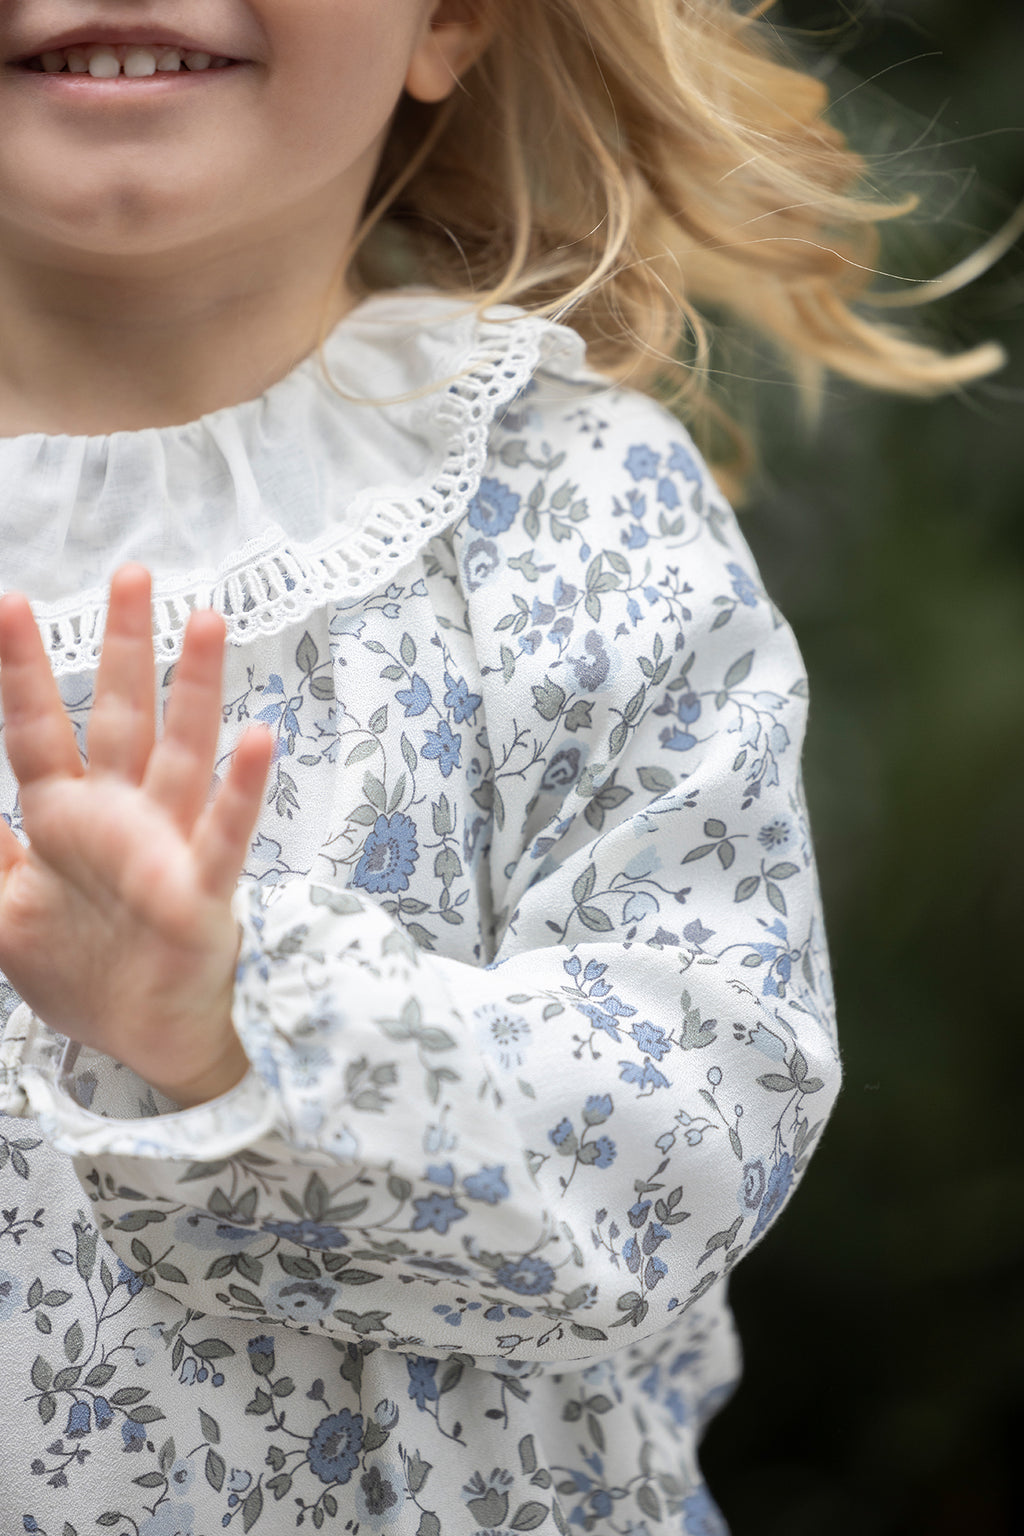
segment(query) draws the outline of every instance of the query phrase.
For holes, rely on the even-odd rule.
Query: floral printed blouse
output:
[[[212,604],[229,623],[221,762],[252,720],[278,736],[269,792],[234,906],[243,935],[234,1018],[252,1068],[223,1098],[183,1112],[115,1061],[68,1045],[5,986],[0,1054],[0,1531],[5,1535],[274,1536],[300,1527],[399,1536],[505,1536],[512,1532],[711,1536],[726,1529],[696,1461],[701,1430],[735,1387],[740,1355],[725,1296],[730,1270],[779,1217],[820,1135],[840,1084],[824,933],[799,776],[807,687],[794,636],[766,595],[736,522],[679,422],[655,402],[592,373],[573,331],[507,308],[478,317],[439,295],[407,290],[366,300],[327,339],[331,385],[313,354],[260,398],[180,426],[89,438],[26,436],[0,441],[1,584],[29,593],[76,728],[88,717],[110,573],[129,557],[154,570],[158,683],[166,690],[189,610]],[[0,812],[21,832],[16,781],[0,755]]]

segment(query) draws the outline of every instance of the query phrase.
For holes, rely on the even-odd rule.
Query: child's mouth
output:
[[[88,85],[116,83],[138,85],[170,82],[197,75],[211,74],[240,68],[240,61],[214,56],[204,52],[134,45],[77,45],[58,51],[47,52],[14,65],[14,69],[51,81]]]

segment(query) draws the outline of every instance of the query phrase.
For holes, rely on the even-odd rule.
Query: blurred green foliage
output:
[[[831,386],[823,421],[812,437],[798,428],[793,393],[778,385],[760,403],[765,475],[743,522],[768,587],[796,630],[809,669],[812,705],[806,768],[834,965],[847,1084],[821,1146],[779,1228],[736,1272],[731,1290],[747,1357],[744,1383],[705,1440],[704,1469],[735,1536],[1015,1536],[1024,1526],[1019,1459],[1024,1427],[1024,1170],[1020,1151],[1024,830],[1024,262],[1018,248],[980,281],[935,308],[948,347],[994,338],[1011,354],[1007,369],[963,395],[925,404]],[[785,21],[815,30],[844,25],[816,51],[843,55],[831,87],[889,70],[874,88],[848,97],[842,122],[870,151],[880,113],[890,124],[885,148],[900,191],[921,184],[934,231],[886,250],[887,264],[916,251],[924,277],[965,256],[1024,199],[1024,5],[1018,0],[913,0],[865,9],[851,22],[830,0],[784,0]]]

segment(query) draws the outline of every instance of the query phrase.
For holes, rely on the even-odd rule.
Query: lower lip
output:
[[[137,77],[119,76],[105,79],[92,77],[88,72],[78,74],[37,71],[18,66],[8,67],[3,73],[32,83],[35,88],[56,94],[63,98],[83,102],[106,102],[148,99],[195,88],[202,84],[237,76],[247,67],[239,61],[220,68],[195,71],[183,69],[176,72],[160,71],[151,76]]]

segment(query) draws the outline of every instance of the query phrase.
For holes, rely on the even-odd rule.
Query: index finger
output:
[[[60,695],[30,606],[23,594],[11,593],[0,599],[0,698],[3,704],[5,745],[12,768],[23,788],[49,777],[81,777],[84,771],[73,728]]]

